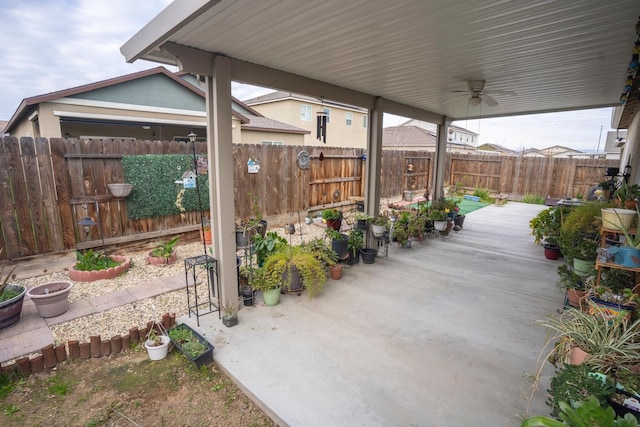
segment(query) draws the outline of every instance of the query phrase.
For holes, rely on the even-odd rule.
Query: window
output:
[[[368,117],[369,116],[365,115],[363,117],[363,127],[366,128],[367,128],[368,124]]]
[[[312,119],[312,109],[311,105],[301,104],[300,107],[300,116],[301,120],[306,121],[311,121]]]
[[[282,141],[263,141],[265,140],[261,141],[261,144],[264,145],[279,146],[283,146],[284,144],[284,142]]]
[[[353,117],[353,113],[351,112],[346,112],[346,126],[352,126]]]
[[[330,109],[328,108],[323,108],[323,112],[326,114],[327,118],[326,122],[329,123],[330,123]]]

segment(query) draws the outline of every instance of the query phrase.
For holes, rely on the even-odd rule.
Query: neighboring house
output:
[[[473,146],[477,146],[478,134],[464,128],[451,124],[447,130],[447,141],[454,143],[459,143]],[[410,119],[399,126],[417,126],[430,131],[436,134],[437,132],[437,124],[414,119]]]
[[[485,143],[477,147],[478,152],[482,154],[506,155],[510,156],[520,154],[516,151],[497,144]]]
[[[317,139],[317,117],[320,112],[327,114],[326,145],[336,147],[345,147],[366,148],[368,131],[368,111],[362,108],[284,91],[277,91],[243,101],[244,103],[268,117],[272,117],[280,121],[308,131],[304,138],[304,145],[311,146],[321,146],[326,144]]]
[[[553,146],[541,149],[537,149],[525,150],[525,156],[531,155],[536,156],[550,157],[561,158],[567,158],[575,156],[581,156],[585,154],[584,152],[578,150],[572,149],[568,147],[556,145],[557,146]]]
[[[199,88],[196,77],[183,73],[172,73],[161,66],[151,69],[77,87],[24,99],[4,128],[4,132],[17,137],[28,136],[34,137],[113,138],[156,140],[184,139],[190,132],[194,132],[201,138],[206,137],[206,118],[205,93]],[[302,145],[304,136],[309,131],[270,119],[234,98],[232,104],[232,115],[231,119],[233,143],[248,143],[291,144]]]
[[[617,131],[611,131],[607,132],[607,136],[604,149],[604,154],[606,159],[612,159],[616,160],[620,159],[621,153],[627,143],[627,130],[619,130]]]
[[[0,137],[3,137],[5,135],[4,130],[8,122],[6,121],[0,120]]]
[[[404,125],[383,128],[382,148],[390,150],[410,150],[435,152],[436,142],[436,133],[422,126],[410,125],[402,124]],[[447,143],[447,151],[453,153],[473,153],[477,150],[474,146],[456,141],[451,141]]]

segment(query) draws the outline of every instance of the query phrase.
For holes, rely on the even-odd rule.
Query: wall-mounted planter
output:
[[[39,315],[44,318],[59,316],[67,311],[69,306],[68,299],[71,290],[73,286],[70,282],[53,282],[40,285],[28,290],[27,294],[35,304]]]
[[[87,282],[95,281],[97,280],[112,279],[127,271],[131,265],[131,261],[129,257],[115,255],[111,255],[110,258],[115,261],[122,264],[112,268],[102,270],[86,271],[76,270],[75,266],[69,267],[69,278],[74,281]]]
[[[107,185],[107,187],[113,196],[120,198],[123,198],[129,196],[133,189],[134,185],[125,183],[112,183]]]

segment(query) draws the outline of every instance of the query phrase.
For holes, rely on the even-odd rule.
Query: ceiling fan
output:
[[[497,101],[488,94],[513,96],[517,95],[515,91],[495,90],[484,90],[485,82],[484,80],[470,80],[467,82],[468,90],[455,90],[450,92],[455,93],[465,93],[443,103],[448,103],[460,98],[468,95],[468,104],[473,107],[478,106],[483,103],[490,107],[494,107],[498,105]]]

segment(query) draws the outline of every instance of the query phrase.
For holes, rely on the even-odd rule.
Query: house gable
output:
[[[199,94],[182,85],[176,84],[176,81],[163,74],[156,74],[141,78],[72,95],[67,98],[145,106],[205,112],[206,108],[203,99],[203,94]]]

